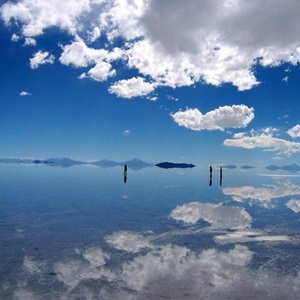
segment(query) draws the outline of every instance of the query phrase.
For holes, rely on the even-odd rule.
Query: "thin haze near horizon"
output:
[[[23,0],[19,1],[1,1],[0,14],[0,33],[1,85],[0,96],[1,142],[0,157],[27,157],[42,158],[66,156],[75,159],[86,160],[111,159],[123,161],[135,158],[156,162],[167,160],[196,163],[249,163],[274,162],[282,164],[299,161],[300,148],[299,90],[300,32],[300,1],[287,0],[248,1],[244,0],[203,1],[145,0],[68,0],[62,1]]]

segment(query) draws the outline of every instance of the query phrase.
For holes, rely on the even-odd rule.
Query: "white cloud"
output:
[[[126,80],[122,80],[118,81],[112,85],[109,89],[109,93],[115,94],[119,97],[127,98],[129,99],[135,97],[141,96],[145,96],[152,92],[155,88],[155,84],[153,83],[146,82],[142,77],[136,77]]]
[[[30,66],[32,69],[36,69],[37,68],[41,65],[46,64],[53,64],[55,59],[54,55],[53,55],[46,51],[44,52],[40,50],[37,52],[36,52],[30,60]]]
[[[300,125],[298,124],[296,125],[292,128],[287,131],[288,134],[293,138],[299,138],[300,136]]]
[[[13,34],[11,38],[11,41],[15,42],[19,41],[20,37],[18,35],[14,34]]]
[[[300,186],[294,184],[289,181],[278,181],[276,184],[259,187],[248,186],[236,187],[227,187],[222,190],[225,195],[230,195],[234,201],[241,202],[250,200],[250,202],[255,202],[267,208],[272,207],[272,201],[279,198],[289,196],[296,195],[300,194]]]
[[[139,0],[114,0],[110,1],[98,0],[61,0],[45,1],[22,0],[15,3],[8,2],[1,6],[1,16],[8,27],[13,21],[18,23],[21,32],[17,34],[27,38],[32,38],[44,33],[47,28],[56,27],[71,34],[75,39],[80,38],[88,42],[94,42],[101,36],[108,39],[111,47],[118,38],[118,43],[123,40],[121,48],[126,50],[122,59],[127,66],[138,71],[140,76],[145,76],[155,83],[149,91],[159,86],[167,86],[174,87],[191,85],[197,82],[204,82],[218,86],[224,83],[231,83],[240,90],[250,89],[259,83],[253,70],[256,63],[265,66],[277,66],[285,62],[295,65],[300,61],[300,20],[298,16],[300,5],[297,1],[268,0],[263,2],[256,0],[250,2],[245,0],[234,1],[228,0],[205,1],[191,0],[186,3],[181,1]],[[75,59],[65,59],[60,62],[75,66],[87,66],[90,62],[83,57],[77,63]],[[104,58],[96,58],[92,64],[97,65]],[[92,78],[99,81],[99,75]],[[110,76],[100,76],[101,80]],[[109,64],[113,61],[104,60]]]
[[[286,205],[286,206],[292,210],[296,213],[300,212],[300,200],[292,199],[288,201]]]
[[[238,138],[231,139],[227,139],[222,143],[226,146],[231,147],[239,147],[247,149],[263,148],[267,151],[273,151],[280,155],[288,157],[295,153],[300,152],[300,143],[288,141],[283,139],[278,138],[268,135],[261,135],[257,136],[245,136]]]
[[[176,123],[177,123],[181,126],[183,126],[193,130],[222,130],[222,131],[226,128],[237,128],[246,127],[254,118],[254,109],[248,107],[244,105],[234,105],[232,106],[224,106],[209,112],[203,114],[197,109],[188,109],[185,111],[179,111],[171,115]]]
[[[87,73],[90,78],[96,81],[104,81],[108,79],[108,77],[111,77],[115,75],[116,73],[116,71],[112,69],[112,65],[104,61],[100,61],[102,62],[99,62],[92,68]]]
[[[36,40],[32,38],[28,37],[25,38],[24,46],[36,46]]]
[[[281,80],[287,83],[289,79],[289,78],[290,77],[286,76]]]
[[[21,96],[29,96],[32,94],[26,91],[23,91],[18,94]]]
[[[57,0],[52,0],[51,2],[42,0],[33,1],[29,0],[24,0],[16,3],[9,2],[3,5],[1,9],[1,14],[4,21],[8,26],[12,19],[18,21],[22,24],[22,33],[24,36],[31,37],[37,36],[43,34],[44,30],[50,27],[54,27],[55,26],[72,34],[75,34],[84,28],[84,17],[87,17],[88,15],[97,4],[104,1],[98,0],[84,0],[80,1],[72,0],[67,0],[63,1]]]
[[[186,204],[177,207],[171,212],[170,216],[174,219],[178,221],[182,221],[187,224],[194,224],[201,219],[205,220],[210,224],[212,228],[225,229],[233,229],[250,227],[252,220],[251,216],[246,212],[244,208],[225,206],[221,204],[202,203],[196,202]]]
[[[123,135],[127,136],[131,134],[130,130],[125,130],[123,133]]]
[[[108,55],[108,51],[103,49],[98,49],[90,48],[86,45],[84,41],[80,39],[77,40],[68,45],[62,47],[63,51],[59,60],[62,64],[66,65],[70,65],[74,67],[86,67],[92,64],[96,64],[97,60],[103,61],[106,57]]]

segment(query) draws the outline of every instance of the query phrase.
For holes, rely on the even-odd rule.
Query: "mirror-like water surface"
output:
[[[79,166],[67,168],[55,168],[39,165],[0,165],[0,299],[297,299],[300,291],[299,219],[300,207],[300,176],[279,176],[275,173],[262,174],[256,170],[235,170],[223,169],[222,187],[220,186],[219,169],[213,169],[211,186],[208,168],[174,169],[145,168],[138,171],[128,170],[126,185],[123,179],[123,167],[107,168]]]

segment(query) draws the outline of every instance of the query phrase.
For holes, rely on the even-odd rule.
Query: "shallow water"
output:
[[[235,170],[223,169],[223,181],[220,187],[219,170],[214,170],[210,187],[208,168],[180,169],[160,169],[156,167],[146,168],[136,171],[128,169],[128,183],[123,183],[123,171],[121,167],[107,168],[80,166],[58,168],[41,165],[23,165],[1,164],[0,173],[0,299],[284,299],[296,299],[300,291],[300,255],[299,248],[300,178],[295,175],[249,170]]]

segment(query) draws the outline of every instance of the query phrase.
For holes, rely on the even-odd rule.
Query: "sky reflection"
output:
[[[2,186],[15,186],[14,190],[1,190],[1,224],[0,299],[197,299],[201,298],[216,299],[295,299],[300,291],[299,260],[297,253],[299,231],[289,219],[293,214],[295,223],[300,201],[296,198],[300,190],[298,183],[286,179],[264,184],[263,179],[259,186],[235,187],[208,186],[206,174],[202,176],[199,170],[183,173],[179,170],[149,170],[129,172],[127,184],[123,182],[123,169],[119,167],[110,171],[106,169],[75,168],[68,171],[59,169],[46,174],[38,165],[29,172],[22,167],[13,170],[21,185],[14,185],[12,177],[2,178]],[[264,205],[279,198],[284,200],[279,210]],[[269,224],[267,219],[262,223],[256,222],[272,209],[274,218]],[[69,188],[77,183],[73,191]],[[27,195],[22,194],[26,187]],[[194,179],[189,181],[191,174]],[[110,185],[106,184],[109,177]],[[247,201],[254,198],[255,202]]]

